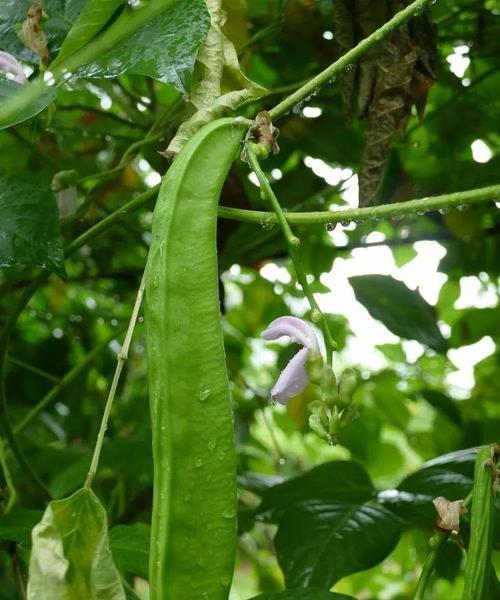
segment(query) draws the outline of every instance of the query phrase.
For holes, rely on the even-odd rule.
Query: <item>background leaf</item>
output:
[[[416,340],[441,353],[446,352],[447,344],[438,327],[434,310],[418,293],[407,288],[403,283],[388,276],[380,275],[368,275],[349,278],[357,300],[364,305],[372,316],[382,322],[393,333],[404,338]]]
[[[51,64],[54,66],[81,48],[88,42],[103,28],[114,13],[124,2],[124,0],[89,0],[84,7],[65,38],[56,60]]]
[[[36,98],[35,101],[24,108],[19,110],[15,116],[9,120],[1,123],[0,129],[4,129],[27,120],[40,113],[52,102],[57,98],[57,90],[53,88],[45,88],[43,93]],[[22,89],[22,85],[0,76],[0,102],[4,102]]]
[[[76,76],[87,78],[112,78],[124,73],[145,75],[170,84],[180,92],[187,93],[190,88],[191,76],[198,51],[204,42],[209,28],[209,17],[204,0],[181,0],[147,23],[127,39],[120,42],[102,55],[94,62],[78,69]]]
[[[13,541],[28,544],[31,542],[31,531],[42,516],[42,510],[15,509],[0,518],[0,540]]]
[[[96,600],[125,600],[125,594],[116,568],[113,563],[107,535],[107,520],[105,511],[97,498],[90,489],[82,488],[67,499],[52,501],[47,508],[40,522],[33,530],[33,546],[30,562],[28,592],[28,600],[64,600],[82,598],[92,598]]]
[[[150,526],[144,523],[136,523],[132,525],[118,525],[112,528],[109,533],[110,545],[114,560],[119,569],[126,573],[131,573],[147,579],[148,578],[149,558],[150,532]]]
[[[398,521],[387,509],[367,504],[346,504],[324,501],[310,501],[296,505],[285,513],[281,520],[275,539],[278,560],[283,570],[287,585],[293,587],[305,587],[312,585],[328,588],[345,576],[368,568],[380,562],[393,550],[399,539],[401,529]]]
[[[0,266],[10,267],[16,264],[37,265],[47,269],[57,274],[61,277],[65,278],[65,268],[56,202],[47,180],[37,180],[20,173],[14,176],[10,175],[0,176],[0,220],[2,227],[0,234]]]
[[[279,513],[302,501],[317,500],[345,502],[354,504],[365,502],[374,496],[375,491],[367,473],[360,464],[349,461],[336,461],[317,466],[302,475],[291,479],[267,489],[263,494],[261,504],[258,508],[259,513],[270,510]]]

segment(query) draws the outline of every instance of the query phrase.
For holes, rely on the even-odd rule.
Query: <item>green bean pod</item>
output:
[[[153,436],[154,488],[150,559],[150,600],[226,600],[233,574],[237,537],[237,510],[234,436],[220,314],[216,244],[217,207],[222,186],[248,127],[233,119],[221,119],[207,125],[197,132],[177,156],[162,183],[154,216],[146,283],[146,317],[150,404]]]
[[[471,521],[471,533],[464,574],[464,587],[462,600],[490,600],[487,588],[489,581],[491,566],[492,539],[494,506],[494,478],[495,464],[492,458],[493,453],[491,446],[485,446],[479,450],[475,465],[474,481],[472,496]]]

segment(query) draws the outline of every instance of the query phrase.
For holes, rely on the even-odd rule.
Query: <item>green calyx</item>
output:
[[[315,400],[309,404],[310,415],[309,420],[310,429],[320,438],[327,441],[332,445],[336,443],[338,432],[349,425],[355,419],[359,416],[357,406],[353,399],[353,395],[357,382],[357,377],[354,369],[347,369],[342,372],[338,382],[333,371],[325,365],[320,356],[310,358],[306,366],[306,370],[310,381],[315,387]]]

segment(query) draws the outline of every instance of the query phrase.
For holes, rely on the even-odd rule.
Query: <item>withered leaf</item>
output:
[[[436,53],[434,28],[427,13],[423,13],[395,32],[364,55],[356,66],[342,75],[342,90],[344,109],[348,122],[354,118],[366,119],[364,146],[359,174],[360,205],[364,206],[374,201],[379,190],[387,157],[395,134],[403,135],[413,104],[422,117],[428,91],[434,80],[433,67]],[[340,0],[334,3],[335,34],[336,40],[342,54],[381,26],[411,1],[381,0],[375,3],[368,0]]]

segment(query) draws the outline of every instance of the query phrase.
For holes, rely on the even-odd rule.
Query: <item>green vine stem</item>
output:
[[[5,359],[10,363],[19,367],[23,369],[31,372],[46,380],[50,381],[55,384],[59,384],[60,378],[53,375],[47,372],[21,360],[7,354]]]
[[[17,494],[9,469],[5,452],[4,443],[2,438],[0,438],[0,466],[1,466],[9,495],[9,498],[4,510],[3,514],[8,514],[12,508],[15,503],[17,498]]]
[[[293,107],[302,103],[315,93],[319,88],[335,79],[343,70],[347,69],[370,49],[415,16],[419,16],[428,5],[436,0],[416,0],[404,9],[397,13],[386,23],[363,40],[332,64],[278,104],[268,112],[272,121],[289,112]]]
[[[310,289],[306,274],[303,269],[300,259],[298,248],[300,244],[300,240],[292,231],[279,202],[270,185],[269,182],[262,169],[254,149],[255,145],[253,142],[249,142],[246,147],[246,155],[248,162],[258,179],[263,196],[267,198],[273,208],[277,220],[282,230],[288,250],[291,259],[299,282],[310,305],[312,317],[313,321],[319,323],[323,333],[326,351],[327,364],[331,367],[332,363],[332,356],[335,345],[324,315],[320,309],[313,294]]]
[[[285,212],[285,219],[291,224],[307,225],[345,223],[384,219],[396,219],[414,215],[422,215],[428,212],[439,210],[445,212],[451,209],[460,209],[468,205],[479,204],[491,201],[500,201],[500,184],[461,192],[451,193],[394,203],[355,209],[351,209],[335,211]],[[270,212],[223,207],[219,207],[219,217],[250,223],[269,225],[279,221],[274,213]]]
[[[424,563],[414,596],[414,600],[423,600],[427,586],[432,575],[437,557],[440,551],[450,536],[450,532],[439,531],[429,539],[430,550]]]
[[[117,356],[117,364],[106,403],[91,463],[84,486],[91,489],[96,473],[110,414],[123,368],[128,358],[128,354],[132,338],[137,321],[145,289],[145,274],[143,274],[136,298],[132,313],[123,344],[121,349]]]

